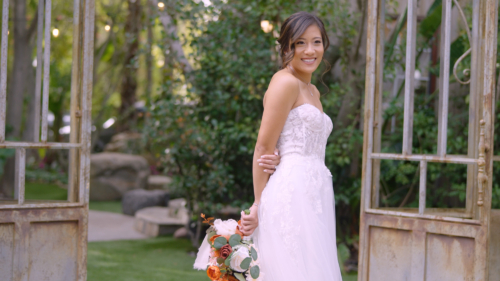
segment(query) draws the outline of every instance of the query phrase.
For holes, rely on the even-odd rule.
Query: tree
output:
[[[31,65],[31,61],[34,44],[33,40],[37,24],[37,13],[27,26],[28,9],[26,0],[14,1],[14,22],[14,42],[13,46],[14,52],[14,56],[12,70],[12,76],[9,89],[8,88],[6,123],[9,129],[6,135],[7,138],[14,139],[33,140],[34,119],[33,110],[28,111],[28,118],[23,118],[24,108],[24,100],[28,98],[30,108],[34,108],[34,74]],[[1,181],[0,193],[6,196],[12,196],[14,188],[14,163],[15,159],[11,157],[6,160]],[[23,120],[26,121],[23,127]]]

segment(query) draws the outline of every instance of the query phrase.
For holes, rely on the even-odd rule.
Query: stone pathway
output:
[[[126,240],[143,239],[149,238],[147,236],[139,232],[134,229],[134,217],[121,214],[108,212],[89,210],[88,237],[88,242],[99,241]]]

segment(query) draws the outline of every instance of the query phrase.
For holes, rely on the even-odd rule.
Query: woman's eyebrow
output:
[[[301,38],[296,39],[298,40],[302,39],[300,40],[306,40],[306,38],[305,38],[299,37]],[[312,39],[321,39],[321,37],[315,37]]]

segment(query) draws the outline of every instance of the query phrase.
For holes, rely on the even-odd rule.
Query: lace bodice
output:
[[[310,104],[306,103],[291,110],[289,114],[277,143],[277,148],[279,149],[281,157],[286,157],[286,155],[297,154],[304,156],[316,158],[324,162],[326,145],[328,137],[333,129],[333,124],[330,118],[326,114],[321,112],[318,108]]]

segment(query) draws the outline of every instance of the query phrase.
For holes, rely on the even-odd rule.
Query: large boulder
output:
[[[130,132],[124,132],[113,135],[109,143],[107,143],[104,149],[105,152],[115,152],[128,153],[132,153],[140,148],[140,144],[142,136],[140,133]]]
[[[99,153],[91,155],[90,186],[90,200],[103,201],[120,200],[127,191],[135,189],[145,189],[147,186],[147,182],[150,171],[149,165],[145,158],[141,156],[117,153]]]
[[[135,189],[137,190],[132,190],[125,193],[122,199],[122,210],[124,214],[134,216],[137,211],[147,207],[160,206],[168,206],[169,195],[167,191],[159,190],[151,190]]]

